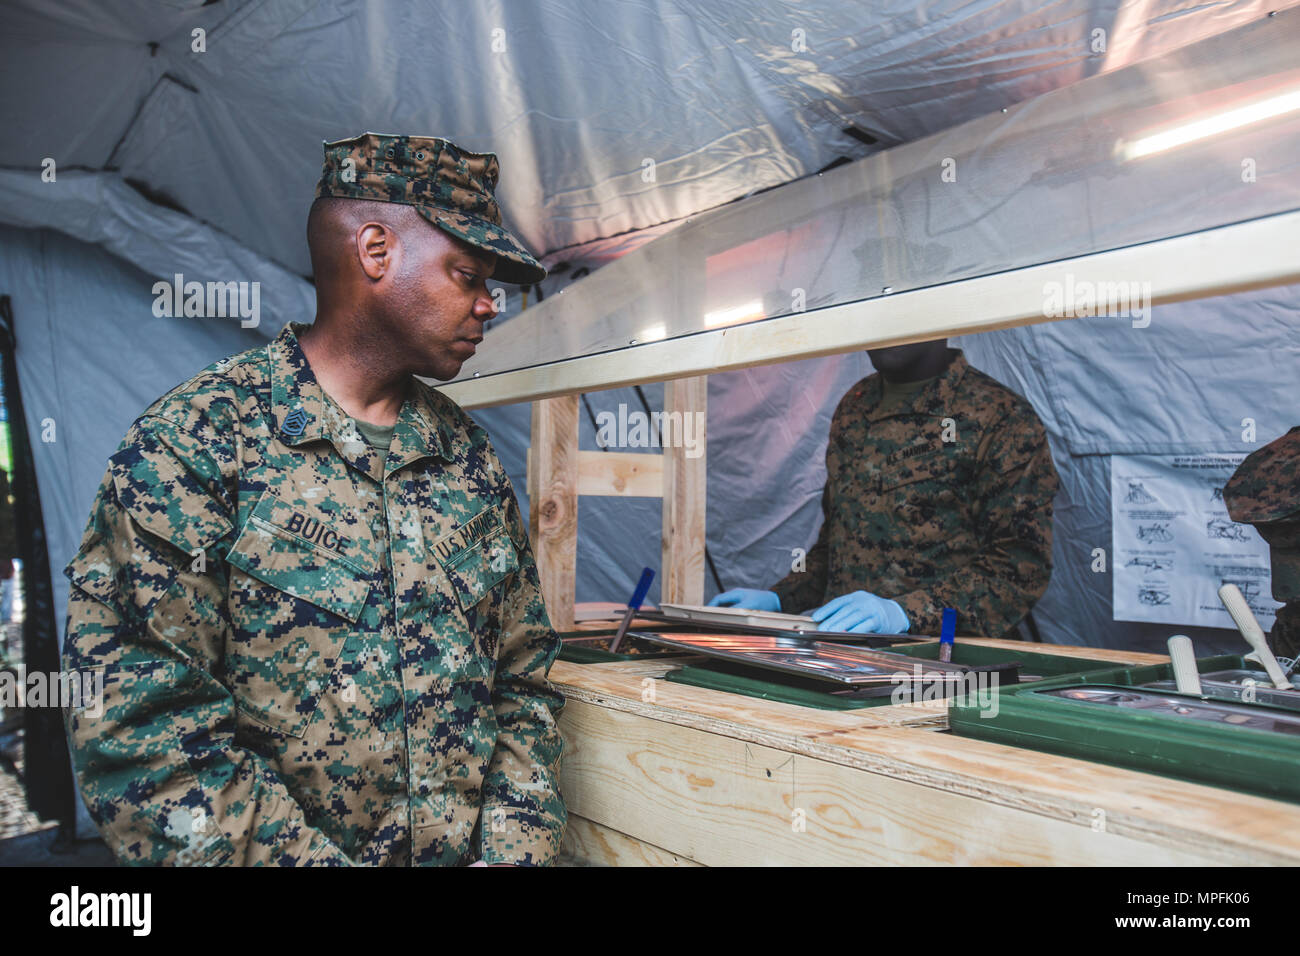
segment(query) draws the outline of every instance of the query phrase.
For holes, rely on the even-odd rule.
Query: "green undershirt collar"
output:
[[[877,411],[889,411],[908,402],[916,395],[940,377],[936,376],[912,382],[900,383],[894,383],[881,376],[882,396]]]
[[[375,450],[386,455],[391,445],[396,425],[382,426],[362,421],[354,418],[354,422],[358,431]]]

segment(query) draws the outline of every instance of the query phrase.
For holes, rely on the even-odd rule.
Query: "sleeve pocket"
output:
[[[110,459],[110,472],[118,501],[140,527],[188,554],[204,549],[231,532],[233,525],[224,508],[197,477],[175,467],[171,458],[161,451],[141,442],[121,450]]]

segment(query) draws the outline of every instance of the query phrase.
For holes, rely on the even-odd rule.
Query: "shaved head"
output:
[[[369,222],[381,223],[391,228],[405,243],[418,242],[431,227],[410,205],[377,201],[321,197],[312,204],[307,223],[307,237],[314,275],[319,283],[324,276],[338,277],[346,259],[356,260],[355,239],[358,228]]]

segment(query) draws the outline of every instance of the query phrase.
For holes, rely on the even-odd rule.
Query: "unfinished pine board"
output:
[[[663,502],[661,543],[663,578],[661,585],[661,603],[704,604],[706,502],[707,482],[706,462],[707,376],[671,380],[665,384],[665,420],[679,422],[677,441],[664,440]],[[698,421],[697,444],[692,458],[681,438],[687,421]]]
[[[646,696],[642,678],[618,675],[618,664],[566,665],[559,661],[550,675],[569,699],[560,722],[566,739],[565,794],[575,813],[703,863],[718,862],[690,844],[675,843],[639,822],[641,817],[691,812],[668,800],[667,810],[645,808],[633,791],[646,787],[646,767],[709,781],[684,754],[692,754],[721,779],[730,780],[741,772],[725,762],[738,746],[763,749],[817,768],[836,766],[867,775],[852,785],[875,795],[868,801],[901,800],[980,820],[1056,841],[1037,858],[1030,852],[1017,862],[1159,863],[1300,864],[1300,806],[1121,768],[888,724],[886,719],[904,708],[886,707],[856,712],[827,712],[653,680],[654,693]],[[678,764],[645,762],[675,740],[690,740]],[[978,852],[979,862],[1008,862],[986,847]],[[1120,842],[1077,839],[1077,832],[1123,838]],[[623,816],[610,816],[600,809],[608,798]],[[951,862],[975,862],[950,847]],[[1041,817],[1068,829],[1044,831]],[[1150,845],[1139,859],[1132,857],[1133,845]],[[912,854],[927,843],[919,836],[909,845]],[[885,829],[869,837],[879,841],[896,829]]]
[[[664,456],[656,453],[597,451],[579,451],[578,456],[578,494],[589,496],[662,497],[664,490]]]
[[[681,659],[581,664],[556,661],[549,674],[550,679],[568,700],[583,700],[661,720],[726,733],[733,724],[745,725],[752,733],[774,732],[781,741],[795,733],[809,737],[864,728],[896,726],[946,727],[946,709],[908,705],[888,705],[852,711],[822,710],[655,679],[682,665]]]
[[[628,836],[615,830],[571,813],[568,818],[560,853],[559,866],[645,866],[696,867],[702,865],[684,857]]]
[[[1083,760],[943,734],[899,734],[892,729],[867,735],[858,731],[827,735],[818,742],[831,747],[844,746],[855,765],[1006,806],[1088,824],[1100,811],[1109,831],[1152,842],[1197,845],[1199,852],[1241,864],[1300,864],[1300,805],[1241,793],[1197,783]]]
[[[531,465],[527,477],[530,532],[543,594],[552,626],[559,630],[573,630],[573,609],[576,579],[577,511],[578,394],[534,402],[532,406],[531,435]]]
[[[628,605],[615,602],[577,602],[574,608],[574,615],[575,625],[593,621],[607,622],[620,620]]]
[[[622,613],[613,619],[576,621],[572,631],[565,633],[575,633],[586,631],[610,630],[616,628],[621,621]],[[638,618],[634,618],[630,625],[631,629],[646,630],[658,626],[661,622]],[[626,605],[622,610],[626,611]]]
[[[560,667],[563,674],[563,667],[586,667],[609,670],[620,678],[619,685],[620,692],[635,692],[639,695],[640,680],[647,676],[660,678],[671,671],[679,668],[686,662],[695,662],[702,659],[686,655],[663,658],[657,657],[593,664],[569,664],[565,662],[557,661],[551,672],[552,680],[555,680],[556,667]]]
[[[1175,865],[1200,866],[1223,862],[1263,862],[1240,852],[1225,859],[1192,847],[1189,841],[1145,842],[1104,827],[1006,806],[713,733],[660,722],[582,702],[571,702],[560,720],[567,748],[561,771],[561,788],[571,812],[633,838],[706,865]],[[936,735],[882,728],[880,732],[929,740]],[[647,723],[660,724],[648,734]]]

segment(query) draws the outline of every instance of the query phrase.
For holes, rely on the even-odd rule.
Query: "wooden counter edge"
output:
[[[755,743],[1083,825],[1090,825],[1100,810],[1108,831],[1170,845],[1193,844],[1226,862],[1242,862],[1243,853],[1253,862],[1300,863],[1300,807],[1289,803],[1092,762],[927,731],[946,718],[946,714],[925,714],[920,707],[889,706],[860,711],[827,711],[724,693],[694,686],[655,681],[653,700],[644,700],[646,673],[620,673],[620,664],[573,665],[557,661],[550,678],[566,696],[647,719],[666,722]]]

